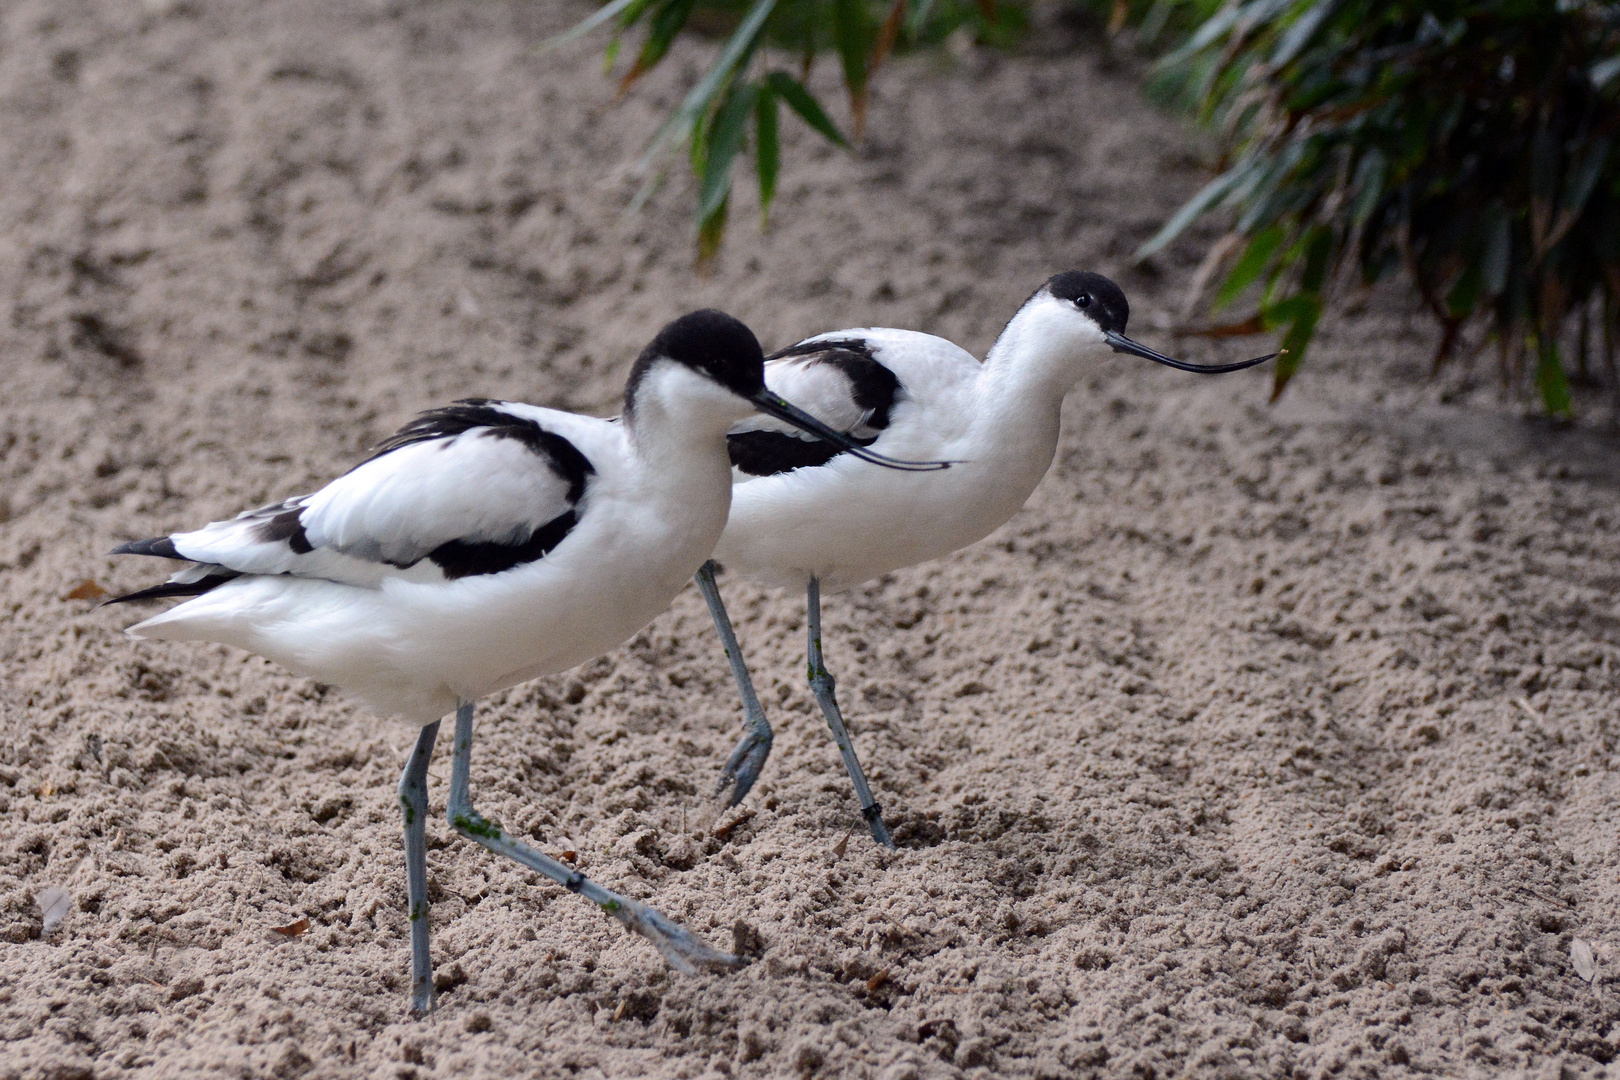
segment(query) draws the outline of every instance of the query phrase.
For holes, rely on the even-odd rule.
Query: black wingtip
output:
[[[156,538],[126,542],[114,548],[109,554],[116,555],[130,554],[163,557],[173,559],[185,559],[176,549],[170,537],[165,536]]]

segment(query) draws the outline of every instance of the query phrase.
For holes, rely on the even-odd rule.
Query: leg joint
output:
[[[574,870],[563,883],[565,888],[571,892],[578,893],[587,881],[586,877],[580,871]]]
[[[861,812],[864,819],[870,824],[881,818],[881,804],[875,801],[871,804],[863,808]]]
[[[500,825],[484,818],[474,810],[461,810],[453,807],[449,815],[452,826],[463,835],[482,840],[500,840],[503,835]]]

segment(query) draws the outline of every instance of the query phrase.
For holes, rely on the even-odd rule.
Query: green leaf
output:
[[[1620,73],[1620,56],[1613,56],[1597,63],[1590,69],[1589,76],[1594,87],[1601,90]]]
[[[1271,56],[1271,65],[1279,68],[1289,63],[1308,45],[1325,20],[1334,13],[1339,5],[1339,0],[1314,0],[1284,33],[1276,49]]]
[[[745,84],[734,89],[711,122],[704,140],[704,150],[698,171],[700,183],[698,217],[700,222],[709,221],[729,195],[731,166],[742,146],[748,120],[753,113],[759,88],[751,84]]]
[[[909,40],[915,41],[921,35],[936,4],[936,0],[916,0],[911,5],[906,18],[906,35]]]
[[[833,0],[833,40],[841,59],[845,82],[856,118],[857,136],[862,125],[867,89],[867,59],[871,50],[870,31],[864,0]]]
[[[1512,224],[1507,212],[1498,202],[1487,209],[1487,238],[1485,250],[1481,263],[1482,288],[1486,295],[1493,298],[1501,296],[1506,287],[1512,263],[1513,249]]]
[[[766,85],[785,102],[812,128],[837,145],[848,148],[849,143],[808,90],[793,77],[783,72],[773,71],[766,78]]]
[[[1536,373],[1536,382],[1549,415],[1565,417],[1572,416],[1572,402],[1569,384],[1562,366],[1556,339],[1552,333],[1538,335],[1538,361]]]
[[[1239,4],[1229,3],[1209,19],[1205,20],[1191,38],[1179,48],[1162,59],[1158,66],[1167,68],[1178,66],[1213,43],[1232,29],[1237,23],[1243,9]]]
[[[1593,142],[1573,165],[1567,178],[1558,218],[1546,242],[1548,247],[1557,244],[1575,224],[1597,184],[1609,154],[1611,140],[1606,137]]]
[[[612,0],[569,29],[542,42],[537,48],[537,52],[546,52],[584,36],[613,19],[634,4],[640,4],[645,6],[646,0]]]
[[[1279,301],[1263,304],[1261,311],[1262,324],[1265,329],[1272,329],[1285,324],[1296,322],[1311,311],[1313,300],[1308,294],[1295,293]]]
[[[759,183],[762,223],[768,216],[769,208],[774,198],[780,163],[780,151],[778,129],[778,98],[768,84],[760,88],[755,106],[756,120],[756,169]]]
[[[648,36],[631,70],[622,81],[622,86],[627,87],[647,71],[659,63],[686,22],[695,6],[696,0],[666,0],[653,14]]]
[[[1308,235],[1304,255],[1304,266],[1301,272],[1300,289],[1309,294],[1318,296],[1318,309],[1320,305],[1319,295],[1326,283],[1333,243],[1333,230],[1326,226],[1317,226]]]
[[[1369,220],[1384,192],[1387,172],[1387,162],[1383,155],[1375,146],[1365,152],[1357,164],[1353,184],[1355,193],[1351,208],[1351,219],[1353,224],[1360,226]]]
[[[1157,252],[1171,242],[1195,220],[1212,208],[1236,186],[1253,168],[1252,164],[1245,163],[1228,171],[1210,182],[1180,209],[1155,236],[1139,247],[1133,255],[1134,260],[1141,260]]]
[[[1291,325],[1280,346],[1283,353],[1275,362],[1272,401],[1276,400],[1299,369],[1313,336],[1322,311],[1322,301],[1319,293],[1300,293],[1278,305],[1276,310],[1286,306],[1290,314]]]
[[[1456,318],[1465,318],[1473,312],[1482,290],[1483,275],[1481,264],[1477,262],[1470,262],[1446,296],[1446,306],[1449,313]]]
[[[729,213],[729,199],[721,201],[720,205],[706,218],[701,221],[699,228],[697,260],[700,269],[709,266],[717,255],[723,239]]]
[[[750,57],[757,46],[760,33],[777,0],[755,0],[754,4],[727,42],[715,63],[655,134],[639,162],[643,168],[648,168],[673,144],[683,142],[691,136],[701,117],[706,114],[739,67]]]
[[[1211,311],[1218,311],[1235,299],[1261,276],[1279,247],[1287,236],[1287,229],[1281,225],[1275,225],[1254,236],[1226,278],[1210,306]]]

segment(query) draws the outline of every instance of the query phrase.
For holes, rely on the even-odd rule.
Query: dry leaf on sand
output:
[[[65,601],[90,600],[99,600],[109,595],[108,591],[98,584],[94,579],[86,578],[61,598]]]
[[[309,928],[311,921],[307,918],[302,918],[288,925],[271,928],[277,933],[290,938],[295,938],[304,934]]]
[[[734,830],[754,817],[756,813],[751,809],[746,809],[730,822],[715,829],[712,834],[716,838],[723,841],[728,839]]]

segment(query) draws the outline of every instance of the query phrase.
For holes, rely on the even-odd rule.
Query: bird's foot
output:
[[[726,806],[731,807],[740,804],[755,784],[771,751],[774,736],[768,725],[761,729],[751,726],[737,744],[722,771],[716,789],[716,797],[726,797]]]
[[[418,1019],[425,1018],[435,1012],[437,1007],[436,990],[430,979],[424,984],[413,988],[411,998],[410,1013],[412,1017]]]
[[[627,928],[643,936],[653,943],[671,966],[686,974],[695,974],[700,971],[723,972],[747,966],[748,960],[737,955],[716,950],[681,926],[654,909],[631,899],[622,897],[601,905]]]

